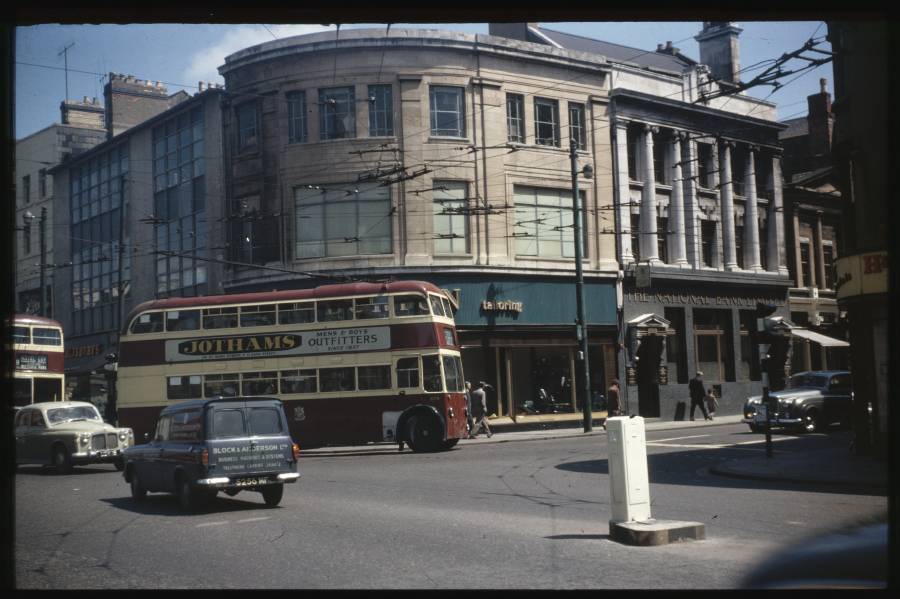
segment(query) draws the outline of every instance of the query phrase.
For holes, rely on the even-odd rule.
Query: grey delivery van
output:
[[[211,501],[220,490],[232,496],[243,490],[260,492],[267,506],[277,506],[283,497],[283,484],[298,481],[297,468],[300,447],[291,439],[281,400],[259,396],[192,400],[168,406],[160,412],[154,436],[148,443],[128,448],[125,452],[124,478],[131,486],[132,497],[137,501],[143,500],[148,491],[175,493],[183,510],[190,511]]]

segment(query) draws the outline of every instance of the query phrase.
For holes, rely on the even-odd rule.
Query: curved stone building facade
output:
[[[608,113],[609,66],[604,56],[497,37],[436,31],[366,29],[300,36],[261,44],[228,56],[220,71],[226,80],[227,104],[223,110],[226,162],[228,248],[220,256],[234,263],[221,291],[228,292],[313,286],[333,277],[426,279],[459,296],[458,321],[467,379],[492,382],[491,411],[500,415],[525,414],[522,405],[544,387],[571,413],[581,410],[571,391],[575,370],[575,236],[573,224],[573,170],[577,170],[584,219],[584,266],[592,387],[600,392],[616,374],[617,274],[613,174]],[[575,167],[570,158],[570,141],[577,143]]]

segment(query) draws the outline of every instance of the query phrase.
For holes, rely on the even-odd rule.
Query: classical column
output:
[[[645,125],[643,132],[644,162],[644,176],[640,214],[640,253],[642,260],[658,262],[657,209],[655,185],[655,180],[653,144],[653,134],[658,132],[658,128]]]
[[[697,195],[698,175],[699,170],[697,161],[696,143],[688,134],[683,147],[684,173],[683,181],[685,226],[687,254],[687,261],[695,268],[699,268],[702,263],[700,244],[700,232],[699,203]]]
[[[627,121],[616,120],[615,124],[616,156],[615,189],[616,216],[618,221],[617,233],[619,237],[621,255],[619,258],[622,265],[635,261],[631,246],[630,223],[630,189],[628,167],[628,152]]]
[[[759,226],[755,164],[755,155],[759,148],[752,146],[748,150],[745,172],[746,200],[744,218],[744,262],[746,270],[756,270],[761,269],[759,235]]]
[[[784,224],[784,212],[782,186],[781,156],[773,153],[772,160],[772,168],[769,178],[768,185],[772,192],[767,221],[768,257],[768,270],[787,276],[786,256]]]
[[[720,198],[724,264],[725,270],[737,270],[735,235],[735,221],[732,177],[731,154],[734,144],[726,141],[721,143],[720,167],[721,175]]]
[[[686,251],[686,239],[683,186],[682,181],[682,142],[687,138],[683,132],[675,132],[670,147],[670,152],[672,168],[672,190],[669,205],[669,215],[668,220],[669,228],[674,234],[669,237],[670,263],[682,266],[687,266]]]

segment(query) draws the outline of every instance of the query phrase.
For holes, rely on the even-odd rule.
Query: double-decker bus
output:
[[[119,425],[132,428],[138,440],[151,431],[160,409],[173,402],[206,397],[271,396],[283,400],[293,436],[301,445],[312,446],[390,441],[407,444],[415,451],[433,451],[452,448],[466,433],[466,406],[462,365],[450,298],[443,290],[425,281],[325,285],[310,289],[157,300],[141,303],[127,318],[120,337],[117,388],[117,409]]]
[[[65,385],[64,366],[64,340],[62,326],[58,321],[28,314],[15,314],[12,318],[11,326],[12,336],[12,351],[14,358],[14,370],[13,405],[19,407],[38,402],[63,401]]]

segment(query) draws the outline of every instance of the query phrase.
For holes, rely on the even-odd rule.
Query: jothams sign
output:
[[[350,329],[336,329],[305,331],[298,333],[284,333],[176,340],[166,341],[166,361],[171,362],[198,361],[275,356],[304,355],[381,350],[390,349],[390,327],[361,327]]]

